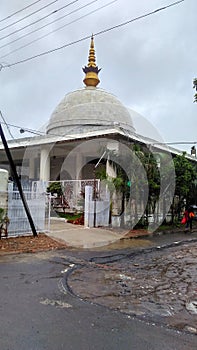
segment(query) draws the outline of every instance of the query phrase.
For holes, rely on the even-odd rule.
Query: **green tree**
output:
[[[148,199],[147,204],[145,210],[145,221],[147,225],[148,223],[148,219],[150,214],[154,213],[155,211],[156,204],[158,200],[160,192],[160,175],[157,162],[154,156],[148,149],[144,149],[144,150],[139,146],[135,146],[135,152],[146,172],[148,184]],[[139,183],[139,186],[144,187],[143,183]]]
[[[129,180],[128,177],[125,172],[122,168],[118,163],[118,156],[114,155],[113,151],[111,152],[112,151],[108,152],[108,157],[113,154],[113,161],[109,161],[115,166],[116,170],[116,174],[117,174],[115,178],[111,178],[107,176],[106,171],[106,167],[103,167],[96,171],[96,177],[102,180],[104,180],[109,190],[111,195],[113,194],[114,188],[118,192],[122,193],[122,206],[120,216],[121,214],[121,226],[123,226],[124,218],[125,202],[125,198],[129,198],[129,192],[130,190],[128,184]]]
[[[58,181],[57,181],[50,183],[50,184],[47,188],[47,192],[53,194],[51,195],[56,194],[57,194],[58,197],[62,196],[63,194],[61,183]]]
[[[7,232],[7,227],[9,223],[9,219],[6,213],[6,210],[2,208],[0,208],[0,240],[3,233],[7,238],[8,230]]]
[[[65,209],[68,208],[69,208],[69,206],[66,200],[65,195],[62,188],[61,182],[57,181],[51,183],[50,184],[47,188],[47,192],[50,193],[51,193],[52,196],[56,195],[57,197],[52,198],[52,207],[53,207],[55,211],[59,211],[59,208],[61,208],[65,214]]]
[[[181,155],[177,155],[174,159],[175,170],[176,176],[176,181],[175,194],[178,198],[177,209],[176,209],[178,217],[180,217],[180,213],[185,204],[187,206],[194,203],[192,203],[193,197],[193,190],[196,178],[197,178],[196,171],[196,165],[186,158],[186,152],[185,152]]]
[[[116,171],[116,178],[108,179],[104,170],[96,172],[96,176],[101,179],[106,179],[109,190],[113,191],[114,186],[116,191],[122,193],[122,197],[121,222],[124,223],[125,200],[133,199],[135,202],[135,221],[138,222],[138,216],[141,212],[142,208],[138,209],[142,204],[147,202],[147,196],[148,198],[148,202],[145,209],[146,215],[146,223],[148,223],[148,218],[150,213],[154,212],[160,191],[160,175],[157,162],[152,153],[147,149],[145,149],[135,144],[126,155],[123,148],[119,153],[111,151],[107,152],[108,159],[115,165]],[[142,168],[144,168],[146,175],[146,179],[142,173]]]

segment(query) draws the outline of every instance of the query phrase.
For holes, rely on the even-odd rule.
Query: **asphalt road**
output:
[[[61,257],[69,256],[67,251],[34,254],[5,256],[0,258],[0,310],[1,314],[0,329],[0,350],[7,350],[66,350],[100,350],[104,349],[125,350],[196,350],[197,346],[197,336],[190,334],[182,333],[144,322],[108,308],[85,302],[71,295],[65,290],[63,282],[67,266]],[[79,258],[79,252],[72,252],[72,257]],[[93,256],[93,252],[85,254]]]

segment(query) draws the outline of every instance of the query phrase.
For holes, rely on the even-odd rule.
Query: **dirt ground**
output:
[[[0,256],[1,254],[16,253],[32,253],[42,251],[44,251],[62,249],[66,248],[67,246],[65,243],[56,241],[53,239],[42,233],[37,236],[38,237],[28,236],[12,237],[6,238],[2,238],[0,241]]]

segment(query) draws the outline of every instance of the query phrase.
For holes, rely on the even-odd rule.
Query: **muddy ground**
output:
[[[68,286],[73,293],[79,297],[90,302],[103,305],[154,323],[154,322],[183,331],[189,332],[197,334],[197,248],[196,242],[192,242],[166,248],[155,247],[155,248],[144,250],[144,252],[134,252],[119,259],[118,254],[109,257],[105,256],[100,259],[94,259],[88,264],[80,266],[75,265],[72,272],[68,274],[67,281]]]

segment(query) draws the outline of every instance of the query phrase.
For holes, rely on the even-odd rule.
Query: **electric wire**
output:
[[[4,125],[18,129],[20,129],[22,133],[24,132],[28,132],[34,134],[36,134],[40,136],[54,136],[58,137],[60,136],[64,137],[64,136],[54,133],[45,134],[47,133],[45,131],[41,131],[34,129],[32,129],[21,126],[15,124],[7,123],[5,120],[5,118],[2,118],[5,121],[1,122],[1,124],[6,124]],[[152,145],[168,145],[189,144],[193,144],[191,145],[197,144],[197,140],[195,141],[174,141],[166,142],[168,141],[160,142],[153,142]],[[0,112],[1,117],[3,117],[1,111]],[[68,135],[71,136],[72,139],[72,135]],[[74,135],[73,138],[75,138]]]
[[[88,35],[86,36],[61,46],[41,53],[33,56],[31,56],[16,62],[8,64],[1,64],[0,69],[5,68],[11,67],[19,64],[27,62],[36,58],[38,58],[46,55],[63,49],[90,39],[92,35]],[[173,6],[177,5],[181,3],[186,0],[180,0],[170,4],[152,11],[140,16],[131,19],[127,21],[102,30],[98,32],[94,33],[94,36],[98,36],[106,33],[115,29],[120,28],[131,23],[144,18],[152,15],[159,12],[167,9]]]
[[[175,142],[163,142],[165,143],[158,142],[154,142],[153,146],[154,145],[160,145],[165,144],[169,145],[180,144],[197,144],[197,141],[177,141]]]
[[[41,2],[39,1],[44,1],[42,0],[38,0],[30,4],[19,10],[18,10],[10,15],[9,15],[6,17],[2,19],[0,19],[0,23],[6,20],[11,18],[17,14],[29,8],[37,3]]]
[[[180,0],[161,8],[157,9],[153,11],[143,15],[130,20],[109,28],[103,30],[94,34],[94,36],[97,36],[105,33],[112,30],[123,26],[133,22],[151,15],[155,13],[166,9],[172,6],[174,6],[184,1],[185,0]],[[4,66],[4,65],[0,64],[0,70],[3,68],[9,67],[17,64],[25,62],[32,59],[64,48],[85,40],[89,39],[91,36],[87,36],[80,39],[67,44],[62,46],[31,57],[14,63],[15,64],[8,64]],[[24,128],[23,127],[7,123],[4,118],[1,111],[0,110],[0,115],[3,121],[3,124],[5,124],[11,137],[15,140],[15,139],[11,132],[9,127],[20,128],[18,129],[22,130],[39,135],[46,135],[46,133],[44,132],[40,132],[36,130]],[[167,145],[184,144],[197,144],[197,141],[177,141],[173,142],[155,142],[154,145],[158,144],[162,145],[163,144]],[[5,18],[1,20],[0,21],[1,22],[4,20],[9,18],[15,14],[20,12],[38,2],[42,0],[39,0],[35,2],[20,10]],[[103,6],[89,13],[89,14],[98,10],[118,0],[115,0]],[[54,134],[49,134],[52,136],[58,136],[60,135]],[[92,3],[97,1],[97,0],[90,2]],[[85,15],[79,18],[79,19],[83,18]],[[88,4],[83,6],[83,7],[88,6]],[[65,26],[62,26],[63,27],[56,29],[58,30]],[[73,3],[69,3],[71,4],[65,5],[68,6]],[[78,20],[77,18],[75,21]],[[74,1],[75,2],[79,0]]]
[[[15,139],[13,135],[10,130],[9,125],[6,121],[0,109],[0,115],[3,121],[3,122],[6,126],[9,133],[12,139]]]
[[[118,0],[114,0],[104,5],[81,16],[59,27],[54,30],[47,33],[42,36],[31,41],[17,48],[2,56],[0,56],[0,59],[2,59],[24,48],[29,46],[34,43],[56,32],[57,31],[62,29],[84,18],[95,13],[104,8],[111,5]],[[97,1],[99,0],[95,0],[91,2],[91,4]],[[80,9],[85,7],[86,5],[84,7],[83,5]],[[69,14],[65,15],[68,16]],[[77,10],[79,10],[78,8]]]
[[[20,133],[28,132],[32,134],[34,134],[40,136],[54,136],[59,138],[60,137],[64,138],[65,135],[55,134],[57,133],[52,133],[46,134],[46,132],[28,128],[21,126],[9,123],[7,123],[4,119],[4,121],[0,123],[4,125],[7,127],[7,126],[15,128],[20,130]],[[69,134],[69,138],[73,139],[77,138]],[[17,141],[19,140],[14,138],[15,141]],[[1,115],[1,111],[0,113]]]
[[[58,21],[75,13],[91,5],[96,2],[101,1],[99,0],[93,0],[86,4],[60,17],[50,22],[23,35],[1,46],[0,45],[0,49],[10,45],[40,30],[45,28],[50,25],[53,24]],[[1,58],[7,57],[10,54],[16,51],[14,50],[7,54],[0,57]],[[68,25],[66,24],[54,30],[53,32],[54,32]],[[39,38],[32,42],[36,42],[34,41],[39,40],[41,39]],[[26,46],[24,45],[20,47],[22,48]],[[30,43],[25,44],[28,46],[29,44]],[[18,51],[20,48],[16,49]],[[116,0],[114,1],[119,1],[117,0]],[[103,8],[105,6],[104,4]],[[50,32],[51,34],[52,32],[52,31]],[[32,43],[31,41],[30,45]],[[81,17],[80,18],[81,20]]]
[[[73,0],[73,1],[65,5],[60,8],[59,8],[56,10],[54,10],[48,14],[36,20],[35,21],[28,24],[21,28],[17,29],[14,31],[8,34],[1,37],[0,36],[0,40],[2,40],[11,36],[31,26],[51,16],[55,14],[63,9],[68,7],[68,6],[72,5],[80,0]]]
[[[24,20],[39,12],[55,3],[56,2],[60,0],[53,0],[52,2],[40,8],[29,14],[28,14],[25,16],[17,20],[16,21],[9,24],[4,27],[0,28],[0,31],[2,31],[14,25],[19,23]]]

